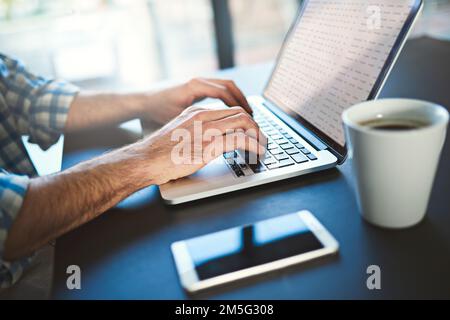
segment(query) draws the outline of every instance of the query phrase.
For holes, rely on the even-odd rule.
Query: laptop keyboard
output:
[[[258,124],[260,128],[268,138],[267,152],[264,159],[254,161],[249,161],[250,158],[248,153],[242,153],[234,151],[224,154],[223,156],[231,170],[239,177],[255,174],[269,170],[273,170],[307,162],[317,160],[317,157],[313,154],[303,145],[294,138],[281,126],[272,119],[261,112],[256,108],[254,108],[254,119]]]

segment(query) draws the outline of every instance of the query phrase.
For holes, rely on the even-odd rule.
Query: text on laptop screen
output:
[[[303,10],[302,15],[291,32],[280,54],[278,62],[266,89],[263,95],[278,106],[292,110],[341,146],[345,145],[344,131],[341,122],[341,114],[347,108],[357,103],[367,100],[381,72],[401,30],[411,11],[414,1],[410,0],[377,0],[371,1],[339,0],[309,0]]]

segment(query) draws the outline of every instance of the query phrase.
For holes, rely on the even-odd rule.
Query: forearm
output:
[[[152,103],[151,95],[144,93],[123,94],[105,93],[89,93],[81,92],[74,100],[70,107],[64,131],[69,132],[99,126],[119,123],[136,118],[140,117],[147,105]]]
[[[153,183],[150,171],[145,142],[139,143],[117,150],[90,161],[85,162],[58,174],[32,179],[30,183],[21,209],[9,232],[5,245],[4,258],[8,260],[13,260],[29,254],[46,243],[96,217],[132,193]]]

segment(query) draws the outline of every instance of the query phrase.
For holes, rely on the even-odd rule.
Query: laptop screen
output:
[[[381,84],[387,61],[414,7],[418,5],[417,0],[382,0],[366,1],[344,0],[308,0],[304,5],[299,18],[291,30],[279,55],[278,61],[264,93],[267,99],[284,110],[289,109],[314,128],[341,147],[345,146],[345,137],[340,115],[346,108],[370,98],[374,88]]]

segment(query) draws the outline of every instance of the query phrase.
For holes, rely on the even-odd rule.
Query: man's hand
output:
[[[155,121],[162,124],[165,124],[180,114],[184,109],[205,98],[216,98],[222,100],[228,107],[240,106],[251,115],[252,111],[245,97],[237,86],[231,80],[208,79],[196,78],[184,84],[156,92],[148,93],[131,93],[127,94],[84,92],[84,91],[77,95],[71,105],[65,127],[65,132],[70,132],[95,127],[119,123],[136,118]]]
[[[241,107],[213,107],[191,106],[183,111],[181,115],[170,122],[160,130],[142,142],[148,145],[150,169],[153,183],[160,185],[169,181],[189,175],[197,171],[208,163],[224,153],[239,149],[251,152],[256,155],[264,155],[267,140],[249,114]]]
[[[145,119],[150,119],[158,122],[164,124],[180,114],[184,109],[205,98],[216,98],[222,100],[228,107],[241,106],[247,113],[252,114],[252,111],[245,97],[241,91],[232,80],[195,78],[184,84],[157,92],[149,95],[147,106],[144,105],[142,114]]]
[[[180,115],[153,135],[138,142],[105,154],[99,157],[79,164],[57,174],[34,178],[30,182],[22,207],[10,230],[5,243],[4,258],[11,261],[27,255],[51,240],[91,220],[134,192],[149,185],[155,184],[159,185],[178,178],[192,174],[223,153],[239,149],[262,155],[265,151],[266,139],[261,133],[255,122],[242,107],[208,107],[194,106],[188,108]],[[172,141],[177,137],[183,137],[182,141]],[[179,159],[179,153],[173,151],[178,148],[182,151]]]

